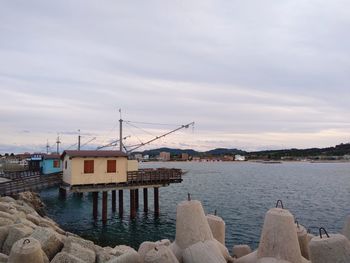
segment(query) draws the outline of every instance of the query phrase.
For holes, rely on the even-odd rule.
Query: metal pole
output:
[[[78,151],[80,151],[81,145],[81,140],[80,129],[77,131],[79,132],[78,139]]]

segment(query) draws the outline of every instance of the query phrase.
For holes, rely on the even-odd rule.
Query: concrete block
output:
[[[14,198],[7,196],[3,196],[5,197],[0,197],[0,202],[12,203],[16,203],[16,200]]]
[[[95,251],[88,248],[84,247],[77,243],[73,242],[66,242],[62,251],[62,252],[66,252],[82,260],[87,263],[95,263],[96,257]]]
[[[314,237],[311,241],[309,245],[310,253],[310,259],[312,263],[350,263],[350,243],[348,239],[344,235],[338,234],[330,234],[328,239],[325,235],[323,238],[318,237]]]
[[[11,250],[8,260],[9,263],[44,263],[48,261],[44,259],[44,254],[38,241],[32,238],[24,238],[15,242]]]
[[[133,250],[129,250],[125,253],[119,256],[108,261],[107,263],[141,263],[141,259],[139,254],[134,250],[132,249]]]
[[[24,224],[17,224],[9,227],[9,232],[7,237],[3,245],[3,246],[2,250],[4,254],[9,255],[9,254],[14,243],[23,238],[27,237],[31,235],[33,231],[33,229],[23,225]]]
[[[192,245],[184,250],[183,255],[183,263],[214,263],[212,262],[219,263],[226,263],[226,261],[222,255],[214,241],[210,240],[211,241],[197,242],[196,244]]]
[[[225,224],[224,220],[220,217],[214,215],[208,214],[206,217],[210,228],[212,232],[214,238],[219,241],[219,242],[225,246]]]
[[[302,256],[307,259],[309,259],[309,249],[308,244],[309,246],[307,230],[303,226],[299,224],[300,225],[296,225],[297,234],[298,238],[299,245],[301,252]]]
[[[10,220],[12,219],[0,217],[0,227],[3,226],[8,226],[14,224],[14,221]]]
[[[235,261],[235,263],[256,263],[258,259],[257,254],[257,250],[253,252],[240,258]]]
[[[38,225],[40,224],[41,218],[42,217],[32,214],[27,214],[26,217],[26,219],[32,222],[33,224]]]
[[[7,263],[8,261],[8,256],[4,254],[0,253],[0,263]]]
[[[348,240],[350,240],[350,214],[346,219],[345,223],[344,224],[343,231],[342,229],[342,234],[346,237],[347,237]]]
[[[148,252],[144,258],[144,261],[142,262],[149,263],[179,263],[179,262],[169,247],[169,246],[160,245],[149,251]]]
[[[257,263],[290,263],[289,261],[281,260],[269,257],[270,258],[266,257],[264,258],[262,258],[257,261]]]
[[[143,263],[144,261],[144,259],[147,253],[152,250],[157,246],[155,242],[146,241],[144,242],[139,246],[138,253],[139,254],[141,258],[141,262]]]
[[[57,254],[56,255],[52,260],[51,263],[85,263],[84,261],[72,255],[65,252],[61,252]]]
[[[115,250],[115,254],[117,257],[126,253],[130,251],[134,251],[136,252],[132,247],[124,245],[118,245],[113,249]]]
[[[0,227],[0,252],[2,252],[2,248],[4,243],[7,238],[9,231],[9,227],[5,226],[1,226],[3,227]]]
[[[22,217],[18,218],[15,220],[15,224],[22,224],[33,229],[34,229],[38,226],[36,225],[30,221],[25,218],[20,218]]]
[[[251,246],[245,245],[236,245],[234,246],[233,247],[232,252],[233,256],[237,258],[237,259],[247,255],[251,253],[252,253],[252,251],[250,247]]]
[[[32,238],[34,238],[40,242],[42,249],[46,254],[49,259],[52,260],[55,255],[59,252],[60,252],[63,246],[63,244],[58,235],[55,231],[50,228],[37,227],[31,235]]]
[[[298,238],[293,216],[288,210],[277,208],[273,208],[266,213],[263,227],[258,250],[258,258],[269,257],[288,261],[292,263],[302,263],[302,257],[299,245]]]

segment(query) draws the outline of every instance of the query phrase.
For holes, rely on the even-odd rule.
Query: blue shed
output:
[[[60,155],[56,154],[46,154],[42,156],[42,160],[40,165],[41,167],[41,173],[45,175],[50,174],[62,172],[62,162],[60,158]]]

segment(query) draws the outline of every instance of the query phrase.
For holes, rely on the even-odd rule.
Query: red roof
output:
[[[109,151],[104,150],[100,151],[101,150],[79,150],[81,151],[75,150],[67,150],[62,153],[61,158],[63,159],[65,155],[68,155],[70,157],[125,157],[129,156],[125,153],[120,151],[116,151],[108,150]]]

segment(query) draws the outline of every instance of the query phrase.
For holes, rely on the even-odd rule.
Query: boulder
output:
[[[207,241],[201,241],[194,244],[184,250],[183,255],[183,263],[226,263],[226,261],[222,255],[214,241],[211,240]]]
[[[123,254],[119,256],[108,261],[107,263],[141,263],[141,259],[139,254],[134,250],[132,249],[127,251]]]
[[[14,243],[23,238],[27,237],[31,235],[33,231],[33,229],[23,225],[24,224],[17,224],[9,227],[9,232],[7,237],[3,245],[2,252],[8,255],[10,255],[9,254]]]
[[[344,222],[344,227],[342,231],[342,234],[350,240],[350,214],[346,219],[345,224]]]
[[[215,215],[208,214],[206,217],[211,230],[214,238],[220,242],[221,244],[225,245],[225,223],[223,219],[222,218]]]
[[[82,260],[87,263],[95,263],[96,256],[95,251],[92,250],[88,248],[84,247],[78,243],[72,242],[65,242],[64,247],[62,251],[72,255]]]
[[[310,259],[312,263],[350,263],[350,243],[348,239],[344,235],[338,234],[329,234],[329,238],[325,236],[321,237],[314,237],[311,241],[309,245],[310,253]]]
[[[36,240],[32,238],[24,238],[15,242],[11,250],[8,260],[9,263],[43,263],[48,262],[47,258],[43,255],[45,255],[42,250],[39,242]]]
[[[36,212],[43,216],[45,215],[45,211],[44,210],[45,206],[43,202],[41,201],[40,196],[39,194],[32,192],[26,191],[28,192],[23,192],[18,194],[18,199],[23,201],[25,202],[33,208],[34,208]]]
[[[86,263],[81,259],[77,258],[77,257],[72,255],[65,252],[61,252],[57,254],[56,255],[52,260],[50,263]]]
[[[5,226],[1,226],[3,227],[0,227],[0,252],[2,252],[2,248],[4,243],[7,238],[9,231],[9,227]]]
[[[143,262],[148,263],[179,263],[179,262],[169,247],[164,245],[160,245],[150,250],[146,255],[143,260]]]
[[[256,263],[258,259],[257,254],[257,250],[253,252],[240,258],[235,261],[235,263]]]
[[[115,254],[117,257],[126,253],[130,251],[134,251],[136,252],[132,247],[124,245],[118,245],[113,249],[115,250]]]
[[[7,196],[3,196],[5,197],[0,197],[0,202],[12,203],[16,203],[16,200],[14,198]]]
[[[252,251],[250,247],[251,246],[245,245],[235,245],[234,247],[233,245],[232,253],[235,258],[237,258],[237,259],[247,255],[251,253],[252,253]]]
[[[258,258],[269,257],[288,261],[292,263],[302,263],[302,257],[299,245],[298,238],[293,215],[287,210],[279,208],[273,208],[266,213],[263,227],[259,245],[258,250]]]
[[[0,253],[0,263],[7,263],[8,261],[8,256],[4,254]]]
[[[50,228],[37,227],[31,235],[32,238],[34,238],[40,242],[42,249],[46,254],[49,259],[52,260],[55,255],[59,252],[60,252],[63,246],[63,244],[58,235],[55,231]]]

